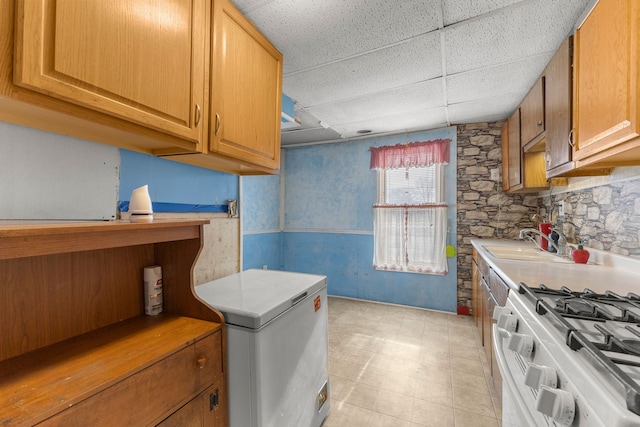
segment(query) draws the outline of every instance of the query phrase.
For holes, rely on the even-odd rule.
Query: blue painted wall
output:
[[[343,143],[285,149],[281,176],[254,176],[242,177],[204,169],[121,149],[120,200],[128,200],[133,189],[148,184],[153,202],[197,204],[223,204],[228,199],[238,199],[242,223],[242,257],[243,269],[264,267],[327,275],[329,294],[456,312],[456,259],[449,259],[449,274],[444,276],[378,271],[372,269],[373,239],[372,205],[375,197],[375,172],[369,169],[370,147],[441,138],[452,139],[451,162],[447,169],[447,193],[452,231],[450,241],[455,242],[456,180],[456,128],[446,129]]]
[[[449,205],[450,241],[455,243],[456,181],[456,129],[452,127],[438,130],[326,145],[319,145],[285,149],[284,229],[283,256],[285,270],[323,274],[328,276],[328,294],[415,306],[452,312],[456,312],[457,272],[455,258],[448,259],[449,273],[443,276],[373,270],[372,266],[373,248],[373,221],[372,208],[375,198],[375,172],[369,169],[370,147],[443,138],[452,139],[450,164],[446,167],[447,187],[447,201]]]
[[[242,269],[261,268],[266,265],[268,269],[283,270],[283,239],[280,222],[281,200],[281,176],[247,176],[241,178],[242,194],[240,204],[242,227]],[[281,165],[281,170],[284,170],[284,161]]]
[[[228,199],[237,200],[239,192],[238,176],[206,169],[127,150],[121,149],[119,201],[129,201],[132,190],[146,184],[149,188],[149,192],[152,202],[188,204],[223,205]]]

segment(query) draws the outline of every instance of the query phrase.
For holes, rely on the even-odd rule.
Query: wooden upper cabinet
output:
[[[572,148],[571,131],[572,125],[571,116],[572,108],[571,104],[572,98],[572,61],[573,37],[569,37],[562,44],[548,65],[545,71],[545,101],[546,147],[545,159],[548,176],[554,176],[554,169],[567,165],[563,170],[572,168]]]
[[[505,192],[509,189],[509,129],[509,123],[507,119],[501,129],[501,147],[502,151],[501,155],[502,161],[502,187]]]
[[[545,130],[544,103],[544,77],[541,77],[531,89],[523,101],[520,106],[521,114],[521,138],[522,146],[524,146],[532,141],[541,134]]]
[[[14,84],[142,125],[189,141],[194,151],[201,151],[206,129],[205,87],[208,28],[207,4],[205,0],[181,1],[128,0],[108,1],[82,0],[18,0],[16,14],[16,44],[14,70]]]
[[[518,108],[508,120],[508,171],[507,169],[509,189],[515,189],[522,185],[522,172],[521,174],[522,158],[520,121],[521,113],[520,107]]]
[[[212,36],[210,129],[209,148],[212,152],[239,159],[277,171],[280,163],[280,126],[283,56],[233,5],[229,0],[215,0],[213,10],[213,32]]]
[[[578,167],[587,166],[613,166],[629,164],[640,164],[640,107],[640,3],[636,0],[600,0],[577,31],[575,37],[574,76],[574,122],[575,142],[574,157]]]

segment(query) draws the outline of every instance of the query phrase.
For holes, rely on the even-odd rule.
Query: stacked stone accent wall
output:
[[[457,231],[458,306],[471,307],[471,291],[472,239],[515,239],[521,228],[534,226],[530,218],[539,211],[539,199],[537,193],[527,194],[506,194],[502,189],[502,167],[501,128],[504,122],[493,122],[458,125],[457,132]],[[491,169],[500,169],[500,180],[491,180]]]
[[[567,191],[564,187],[551,190],[551,194],[540,197],[539,193],[521,194],[507,194],[502,190],[501,129],[504,122],[459,125],[457,129],[457,229],[458,305],[471,307],[471,291],[472,239],[516,239],[520,229],[534,226],[531,218],[536,212],[545,218],[553,218],[556,225],[560,227],[570,243],[576,245],[579,239],[586,248],[593,248],[640,259],[640,177],[583,189]],[[500,169],[500,181],[491,180],[491,169]],[[558,217],[558,204],[564,200],[564,217]]]
[[[586,248],[593,248],[640,259],[640,179],[633,179],[627,181],[615,183],[569,192],[554,194],[542,198],[542,213],[549,217],[555,217],[557,225],[561,227],[569,242],[578,243],[579,239]],[[558,217],[558,208],[560,201],[564,201],[564,217]]]

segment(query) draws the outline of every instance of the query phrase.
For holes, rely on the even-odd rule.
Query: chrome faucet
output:
[[[526,237],[537,245],[539,249],[543,250],[541,246],[537,240],[528,235],[531,233],[536,234],[543,238],[547,239],[549,245],[555,248],[557,254],[561,254],[561,250],[551,239],[548,235],[546,235],[538,230],[533,228],[525,228],[519,231],[519,239],[523,239]]]

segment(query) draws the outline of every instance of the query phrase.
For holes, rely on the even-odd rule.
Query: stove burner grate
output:
[[[559,289],[551,289],[542,284],[537,288],[531,288],[521,282],[518,292],[524,295],[535,304],[535,312],[542,316],[547,316],[560,326],[565,335],[566,343],[573,351],[583,350],[589,353],[590,359],[599,365],[623,386],[626,393],[625,397],[627,409],[640,416],[640,384],[622,370],[620,366],[640,367],[640,296],[631,293],[625,297],[609,292],[598,294],[588,289],[581,292],[576,292],[564,286]],[[593,342],[590,338],[595,339],[599,332],[602,337],[602,342]],[[592,329],[583,329],[587,323]],[[572,322],[571,319],[580,319],[580,322]],[[606,326],[610,322],[611,327]]]

